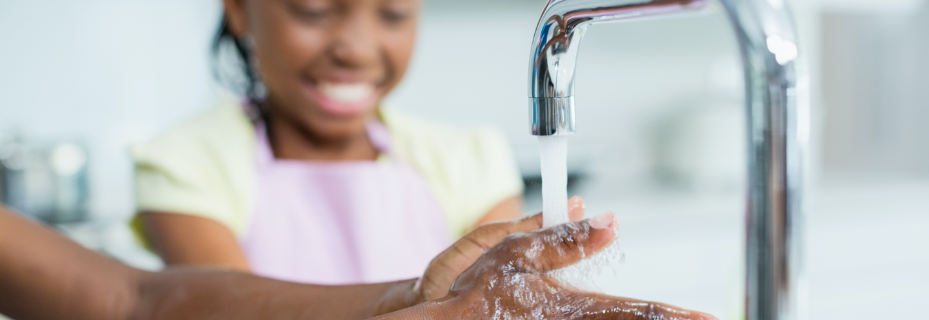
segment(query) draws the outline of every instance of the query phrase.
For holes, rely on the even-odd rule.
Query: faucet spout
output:
[[[535,31],[530,61],[530,104],[531,108],[530,121],[533,135],[541,136],[556,135],[569,135],[575,133],[574,106],[574,76],[576,59],[580,42],[588,26],[593,23],[633,19],[685,11],[699,10],[705,7],[705,0],[654,0],[649,2],[622,0],[550,0],[546,6]]]
[[[797,298],[801,244],[800,240],[802,160],[808,132],[805,100],[798,98],[796,60],[798,56],[797,41],[792,19],[784,0],[548,0],[534,33],[530,55],[529,91],[531,134],[538,136],[569,135],[575,133],[574,76],[579,44],[588,26],[602,22],[628,20],[704,9],[713,1],[721,5],[728,17],[737,38],[744,72],[747,120],[748,184],[746,212],[746,320],[775,320],[798,319]]]

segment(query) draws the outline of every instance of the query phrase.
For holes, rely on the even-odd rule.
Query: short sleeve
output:
[[[522,195],[523,183],[510,148],[503,134],[491,127],[461,127],[423,120],[388,109],[381,112],[382,116],[392,135],[392,147],[421,174],[444,211],[450,234],[455,240],[462,236],[493,208],[505,200]]]
[[[251,187],[254,174],[253,155],[250,151],[254,143],[254,136],[246,116],[234,106],[225,105],[215,109],[173,130],[151,142],[130,147],[130,152],[135,164],[134,182],[136,199],[136,212],[166,212],[196,216],[211,219],[221,223],[237,235],[242,233],[248,218],[251,199]],[[132,227],[137,237],[144,245],[148,243],[137,215],[132,222]]]
[[[505,200],[522,195],[524,185],[509,144],[501,132],[493,128],[486,127],[474,129],[470,132],[465,140],[464,154],[470,163],[462,163],[457,174],[464,184],[460,191],[463,202],[461,216],[449,218],[456,224],[455,229],[462,236],[492,209]],[[456,161],[462,157],[448,161]]]

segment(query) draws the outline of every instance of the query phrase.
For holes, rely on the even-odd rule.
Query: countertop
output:
[[[922,305],[929,300],[929,222],[929,181],[903,181],[833,183],[810,188],[806,195],[804,281],[808,319],[903,319],[923,315]],[[707,195],[617,196],[611,199],[603,194],[591,194],[587,199],[589,216],[612,209],[621,218],[620,238],[627,260],[612,273],[608,272],[596,278],[600,287],[609,294],[664,302],[717,315],[722,319],[741,319],[743,306],[743,200],[736,195]]]

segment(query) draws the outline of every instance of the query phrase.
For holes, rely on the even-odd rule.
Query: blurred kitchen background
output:
[[[724,319],[739,319],[742,310],[744,173],[742,84],[734,37],[718,8],[709,12],[672,20],[656,20],[591,27],[581,49],[577,75],[578,133],[570,139],[571,193],[585,196],[590,214],[611,210],[619,215],[626,262],[597,280],[606,293],[664,302],[712,313]],[[129,143],[144,141],[208,107],[222,90],[211,76],[209,46],[221,13],[219,0],[31,0],[0,0],[0,201],[50,224],[85,245],[145,269],[161,268],[159,259],[135,246],[124,223],[133,212],[132,168],[126,149]],[[804,292],[809,319],[889,319],[920,316],[929,292],[929,128],[929,0],[797,0],[792,2],[801,34],[803,61],[807,66],[813,128],[809,151],[806,195]],[[527,213],[540,210],[537,144],[527,129],[527,63],[530,38],[544,0],[425,0],[418,50],[404,84],[390,97],[389,106],[456,123],[490,123],[508,134],[527,183]]]

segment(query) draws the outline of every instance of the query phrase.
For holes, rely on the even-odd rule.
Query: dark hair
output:
[[[234,35],[227,19],[223,17],[213,42],[212,48],[213,68],[214,75],[219,82],[235,92],[244,96],[252,101],[259,101],[264,99],[264,88],[254,68],[249,46],[244,40],[238,38]]]

